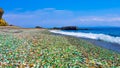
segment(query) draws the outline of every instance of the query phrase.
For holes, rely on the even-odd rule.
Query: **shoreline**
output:
[[[111,50],[115,52],[120,53],[120,45],[115,43],[112,43],[104,41],[92,39],[79,37],[81,39],[91,43],[97,46],[99,46],[106,49]]]
[[[89,38],[77,37],[69,35],[62,34],[56,33],[50,32],[55,35],[68,36],[77,38],[83,40],[92,44],[96,46],[98,46],[104,49],[110,50],[111,51],[116,52],[120,54],[120,45],[116,43],[113,43],[99,40],[91,39]]]
[[[1,52],[0,54],[1,58],[0,56],[1,61],[3,58],[4,60],[0,62],[0,67],[4,65],[4,67],[12,67],[12,68],[21,66],[21,65],[25,67],[36,67],[40,68],[41,66],[52,67],[50,66],[59,67],[67,68],[68,66],[72,68],[76,66],[76,62],[78,67],[82,67],[84,68],[89,67],[102,68],[119,67],[120,65],[120,54],[116,52],[107,50],[108,49],[104,49],[98,46],[96,46],[90,43],[75,37],[66,35],[67,36],[63,35],[61,37],[61,34],[54,34],[50,32],[46,29],[42,30],[44,29],[13,29],[7,28],[9,29],[0,29],[1,30],[0,39],[1,40],[0,47]],[[13,60],[10,60],[11,59]],[[113,62],[114,61],[116,62]],[[108,64],[109,63],[111,64]]]

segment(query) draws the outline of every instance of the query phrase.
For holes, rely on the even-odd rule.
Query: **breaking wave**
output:
[[[89,33],[75,32],[70,32],[57,30],[50,30],[50,32],[62,34],[67,35],[78,37],[88,38],[92,39],[105,41],[108,42],[120,44],[120,37],[116,37],[104,34],[99,34]]]

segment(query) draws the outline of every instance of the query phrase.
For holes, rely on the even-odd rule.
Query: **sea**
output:
[[[83,28],[80,30],[51,30],[50,32],[56,33],[59,34],[67,35],[76,37],[81,38],[87,41],[100,46],[104,48],[106,48],[120,53],[120,27],[92,27],[90,28],[85,28],[88,30],[84,30]]]

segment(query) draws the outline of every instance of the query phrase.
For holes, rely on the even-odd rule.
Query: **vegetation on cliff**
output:
[[[4,19],[0,19],[0,26],[8,26],[8,24]]]

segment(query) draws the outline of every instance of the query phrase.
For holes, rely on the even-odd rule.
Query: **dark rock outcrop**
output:
[[[54,27],[51,29],[56,29],[57,30],[62,29],[58,27]]]
[[[2,17],[4,13],[3,9],[1,7],[0,9],[0,26],[8,26],[8,23],[3,19],[2,18]]]
[[[78,30],[78,27],[74,26],[64,26],[66,27],[61,27],[61,30]]]
[[[41,28],[43,27],[37,26],[34,28]]]

